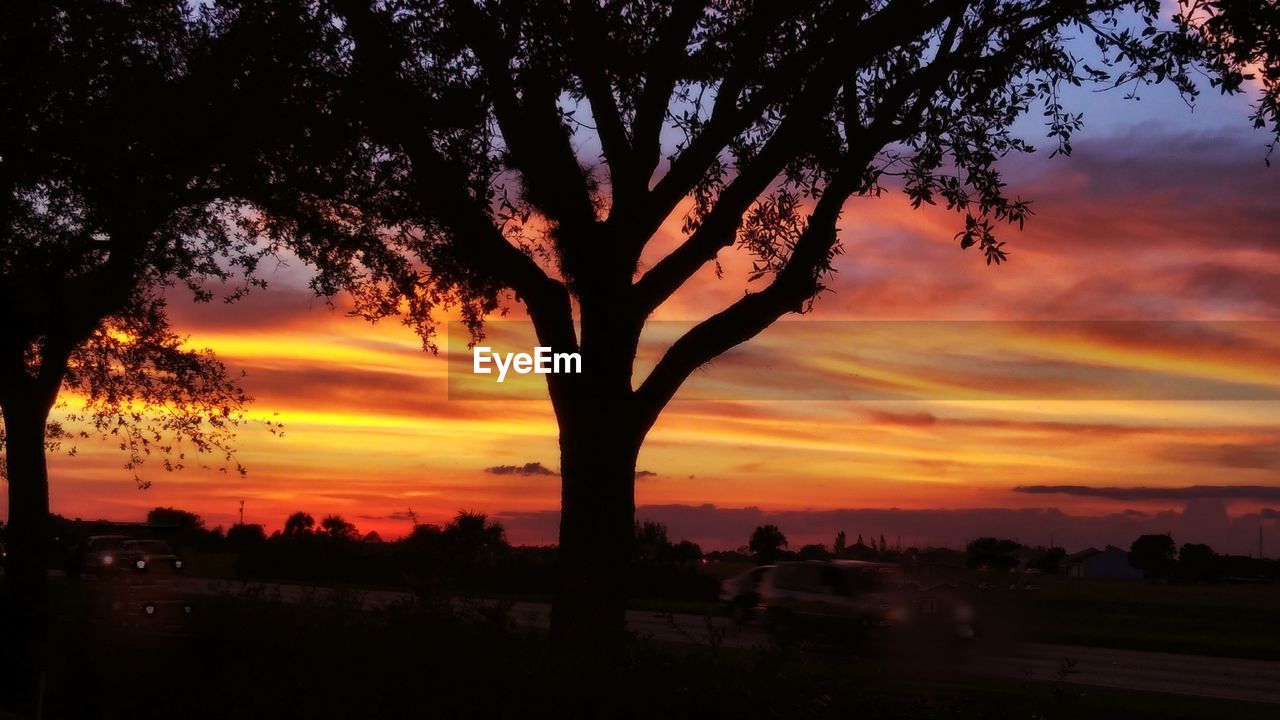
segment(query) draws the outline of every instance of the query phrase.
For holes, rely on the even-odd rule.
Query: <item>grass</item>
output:
[[[1007,586],[987,591],[965,590],[978,609],[980,618],[998,618],[1014,635],[1031,641],[1230,657],[1280,660],[1280,647],[1273,640],[1280,636],[1280,587],[1249,585],[1158,585],[1141,581],[1110,581],[1037,576],[1035,581],[1042,589],[1032,592],[1007,590]]]
[[[440,609],[403,607],[380,613],[360,612],[338,595],[333,602],[286,605],[258,596],[193,598],[196,613],[167,632],[154,632],[119,615],[103,617],[100,589],[87,584],[63,588],[48,674],[46,718],[466,717],[595,716],[628,717],[721,716],[809,718],[836,717],[969,720],[1011,718],[1075,719],[1124,716],[1127,720],[1210,717],[1221,720],[1275,717],[1274,707],[1078,687],[1058,682],[1023,682],[950,677],[947,673],[895,676],[876,663],[782,651],[734,651],[711,647],[669,647],[638,641],[616,656],[558,652],[539,634],[517,631],[500,616],[465,621]]]

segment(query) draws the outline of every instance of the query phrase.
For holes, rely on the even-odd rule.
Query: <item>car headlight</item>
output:
[[[111,555],[104,555],[101,559],[101,563],[105,565],[110,565],[113,563],[114,559]]]
[[[145,560],[140,559],[135,562],[135,567],[140,570],[145,569],[147,564]]]
[[[177,560],[174,560],[174,567],[177,569],[182,569],[184,565],[183,561],[179,559],[175,559]]]

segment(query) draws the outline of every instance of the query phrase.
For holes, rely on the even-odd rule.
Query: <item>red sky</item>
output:
[[[1238,104],[1171,121],[1115,113],[1077,142],[1072,158],[1019,158],[1006,168],[1013,191],[1034,199],[1035,214],[1024,232],[1007,231],[1011,261],[997,269],[958,247],[959,218],[942,210],[913,211],[899,194],[847,205],[838,279],[812,315],[769,333],[743,352],[710,366],[660,420],[641,454],[640,513],[669,521],[675,534],[715,547],[736,546],[759,517],[777,518],[794,539],[826,540],[838,528],[918,542],[958,544],[977,532],[1056,536],[1061,544],[1127,543],[1138,528],[1178,528],[1180,542],[1202,537],[1239,552],[1255,549],[1260,525],[1273,551],[1280,548],[1275,509],[1280,506],[1280,400],[1217,400],[1220,388],[1276,398],[1280,353],[1273,326],[1235,322],[1280,320],[1280,184],[1263,162],[1265,137],[1246,131]],[[244,377],[259,416],[277,413],[287,428],[281,439],[253,426],[242,432],[240,456],[248,477],[196,469],[167,474],[156,463],[142,470],[154,486],[140,491],[109,444],[81,442],[76,456],[51,459],[53,510],[67,516],[133,519],[159,504],[199,511],[212,524],[232,524],[243,498],[246,520],[277,528],[292,510],[342,514],[363,529],[394,537],[407,531],[410,507],[423,521],[438,522],[463,508],[502,516],[516,542],[553,542],[558,493],[556,430],[546,400],[451,400],[446,391],[446,356],[425,355],[412,331],[391,321],[374,326],[327,309],[305,290],[306,268],[292,265],[267,276],[272,286],[235,305],[172,303],[175,323],[197,345],[210,347]],[[724,281],[707,271],[660,311],[659,320],[693,320],[741,295],[746,260],[724,256]],[[864,320],[1020,320],[1020,325],[989,325],[972,337],[926,330],[891,343],[860,337]],[[830,400],[822,392],[852,380],[911,394],[909,401]],[[1035,321],[1196,321],[1171,334],[1094,325],[1074,329]],[[1025,486],[1087,486],[1104,491],[1027,492]],[[1177,489],[1195,485],[1231,486],[1207,498]],[[492,469],[538,462],[550,472],[525,474]],[[1126,386],[1126,377],[1160,380],[1159,387]],[[1041,377],[1043,367],[1065,368],[1066,379]],[[816,343],[812,357],[797,356],[801,339]],[[672,219],[665,241],[677,241],[679,221]],[[1016,390],[1016,399],[990,391],[989,385]],[[769,384],[803,391],[768,395]],[[1174,488],[1160,493],[1104,489]]]

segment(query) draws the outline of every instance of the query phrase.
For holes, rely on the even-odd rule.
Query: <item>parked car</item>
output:
[[[127,540],[120,545],[118,563],[134,572],[181,572],[184,568],[185,562],[181,556],[177,554],[169,544],[160,540]]]
[[[97,535],[87,537],[74,548],[65,565],[64,570],[69,578],[76,579],[85,574],[90,574],[98,577],[113,574],[120,569],[119,558],[121,546],[131,538],[123,535]]]
[[[762,610],[766,627],[781,641],[808,639],[845,646],[859,646],[874,638],[894,638],[913,641],[925,638],[966,641],[975,637],[975,620],[972,608],[943,588],[925,589],[903,582],[901,571],[897,566],[885,563],[837,560],[780,563],[763,576],[758,586],[758,608]]]
[[[758,586],[763,578],[775,565],[762,565],[722,582],[719,597],[726,607],[731,617],[741,623],[750,621],[759,602]]]

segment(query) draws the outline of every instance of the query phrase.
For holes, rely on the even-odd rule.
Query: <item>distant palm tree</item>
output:
[[[469,559],[476,559],[479,555],[508,547],[504,527],[501,523],[490,521],[485,513],[459,511],[455,518],[445,525],[442,531],[442,536],[461,555]]]
[[[764,563],[772,562],[777,557],[780,550],[788,545],[786,537],[776,525],[768,524],[756,528],[752,534],[748,546],[749,550],[756,555],[759,562]]]
[[[347,540],[355,539],[359,536],[355,525],[347,521],[339,515],[329,515],[322,520],[320,526],[325,533],[332,539]]]
[[[283,536],[287,538],[299,538],[311,535],[315,525],[315,520],[310,514],[302,511],[298,511],[289,516],[284,524]]]

